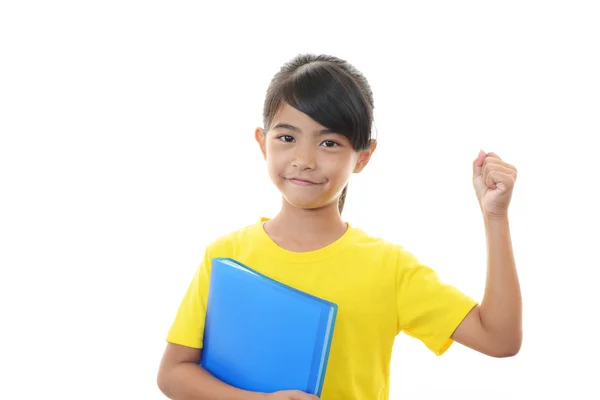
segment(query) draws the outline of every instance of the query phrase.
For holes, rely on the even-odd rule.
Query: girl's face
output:
[[[369,150],[360,152],[354,150],[345,136],[332,132],[305,114],[284,103],[273,120],[269,131],[265,132],[260,128],[256,130],[255,136],[267,163],[270,177],[287,202],[299,208],[312,209],[324,207],[334,202],[337,204],[338,198],[352,173],[358,173],[365,167],[375,147],[375,141]]]

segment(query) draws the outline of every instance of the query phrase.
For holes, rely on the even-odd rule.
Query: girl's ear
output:
[[[255,139],[259,145],[264,158],[266,161],[266,146],[265,142],[266,136],[264,130],[261,128],[256,128],[255,133]]]
[[[377,140],[373,139],[368,149],[360,152],[359,155],[354,171],[354,173],[358,173],[362,171],[368,163],[371,157],[377,146]]]

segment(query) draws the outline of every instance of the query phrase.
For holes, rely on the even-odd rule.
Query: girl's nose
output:
[[[314,169],[316,168],[316,157],[313,151],[298,151],[294,156],[292,163],[293,166],[301,170]]]

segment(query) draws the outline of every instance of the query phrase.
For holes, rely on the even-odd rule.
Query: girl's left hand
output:
[[[482,211],[485,217],[506,217],[514,186],[517,176],[517,171],[515,167],[503,161],[498,155],[492,152],[488,153],[481,151],[473,163],[473,185]]]

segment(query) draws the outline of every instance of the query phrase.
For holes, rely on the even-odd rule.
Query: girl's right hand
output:
[[[265,400],[320,400],[317,396],[300,391],[294,390],[287,390],[285,391],[281,391],[268,394],[265,396]]]

